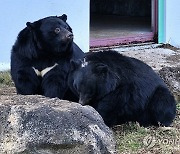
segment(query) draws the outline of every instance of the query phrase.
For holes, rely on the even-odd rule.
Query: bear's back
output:
[[[95,63],[102,63],[107,65],[111,70],[115,71],[121,75],[133,75],[138,74],[145,75],[150,73],[148,72],[155,74],[155,73],[150,66],[149,66],[143,62],[137,59],[130,57],[125,56],[113,50],[110,50],[101,52],[90,53],[86,55],[86,60]]]
[[[86,60],[95,63],[102,63],[107,65],[111,71],[115,72],[121,79],[121,84],[129,84],[133,83],[138,87],[149,87],[149,89],[153,88],[154,89],[155,87],[160,85],[165,86],[165,85],[162,79],[156,74],[152,68],[143,62],[137,59],[130,57],[125,56],[113,50],[107,50],[109,51],[97,52],[93,53],[86,56]]]

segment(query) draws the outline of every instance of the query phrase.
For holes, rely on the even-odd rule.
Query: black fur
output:
[[[76,101],[78,98],[74,96],[68,87],[67,82],[67,77],[69,70],[71,60],[75,60],[83,57],[85,55],[82,51],[73,41],[73,35],[71,27],[66,23],[67,17],[64,13],[62,16],[52,16],[41,19],[32,23],[28,22],[26,23],[27,27],[26,27],[20,32],[14,45],[12,49],[11,58],[11,75],[17,89],[17,93],[25,95],[30,94],[39,94],[44,95],[48,97],[58,97],[61,99],[66,99]],[[54,66],[54,68],[47,72],[43,77],[35,73],[35,69],[40,72],[46,68]]]
[[[141,61],[134,58],[127,57],[120,54],[114,51],[106,51],[102,52],[91,53],[85,56],[84,60],[80,61],[71,61],[71,72],[68,81],[69,85],[76,95],[80,97],[79,102],[84,105],[90,105],[96,109],[104,119],[105,123],[109,126],[120,124],[130,121],[135,121],[139,122],[141,126],[148,126],[153,125],[158,126],[159,124],[165,126],[169,126],[172,122],[175,117],[176,111],[176,104],[173,96],[168,89],[161,78],[147,65]]]

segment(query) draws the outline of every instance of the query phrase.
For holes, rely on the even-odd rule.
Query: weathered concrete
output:
[[[120,48],[115,48],[115,50],[123,54],[124,55],[136,58],[143,61],[153,68],[156,71],[158,71],[164,67],[176,67],[180,66],[180,50],[176,51],[175,51],[171,49],[158,47],[158,45],[156,44],[152,44],[150,45],[144,45],[128,47]]]

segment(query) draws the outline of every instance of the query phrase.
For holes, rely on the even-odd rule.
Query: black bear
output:
[[[52,16],[41,19],[32,23],[28,22],[26,24],[27,26],[19,33],[16,41],[12,48],[11,57],[11,73],[12,79],[14,82],[18,94],[28,95],[37,94],[43,95],[49,97],[58,97],[61,99],[66,99],[75,101],[79,98],[73,96],[67,84],[67,76],[69,71],[70,65],[70,61],[82,58],[84,55],[83,51],[73,42],[73,37],[72,28],[68,25],[67,20],[67,15],[63,14],[62,16]]]
[[[139,60],[134,58],[124,56],[117,52],[112,50],[100,52],[89,53],[85,56],[83,60],[71,61],[71,70],[68,79],[68,83],[72,90],[76,95],[80,97],[78,102],[84,105],[89,105],[95,108],[100,114],[108,126],[118,125],[129,121],[138,122],[142,126],[146,127],[151,125],[160,126],[169,126],[172,122],[175,117],[176,111],[176,105],[175,100],[173,96],[170,92],[161,78],[153,71],[151,67]]]

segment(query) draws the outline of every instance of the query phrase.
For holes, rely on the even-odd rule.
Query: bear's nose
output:
[[[66,38],[71,39],[73,39],[73,34],[69,32],[66,36]]]

